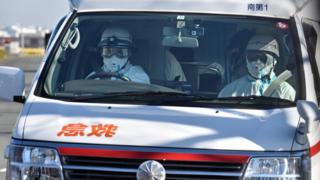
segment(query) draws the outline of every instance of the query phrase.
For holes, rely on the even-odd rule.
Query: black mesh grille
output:
[[[64,168],[64,175],[66,180],[85,179],[124,180],[136,180],[136,173],[127,171],[128,169],[132,171],[137,170],[140,164],[146,161],[146,159],[129,159],[107,158],[86,157],[72,156],[63,156],[62,161]],[[156,160],[163,165],[167,172],[172,171],[188,172],[185,174],[176,174],[172,173],[166,175],[166,180],[199,180],[234,179],[240,179],[240,176],[230,176],[235,173],[241,174],[243,168],[243,164],[239,163],[228,163],[206,162],[182,161],[174,161]],[[205,175],[205,173],[222,173],[226,175],[209,175]],[[198,172],[195,174],[190,173],[190,172]],[[109,170],[104,170],[103,168],[107,168]],[[74,167],[71,169],[67,167]],[[100,168],[100,170],[96,170]]]
[[[116,172],[112,172],[96,171],[90,170],[92,171],[84,170],[65,170],[64,174],[66,180],[108,180],[136,180],[136,174],[134,173],[130,173],[120,172],[122,173]]]

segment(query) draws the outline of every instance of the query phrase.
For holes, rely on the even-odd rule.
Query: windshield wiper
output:
[[[225,101],[227,101],[231,103],[240,104],[249,104],[266,105],[293,105],[296,103],[291,101],[290,100],[273,97],[265,96],[237,96],[235,97],[228,97],[218,98],[218,100]]]
[[[143,100],[153,98],[165,98],[169,97],[171,98],[184,97],[188,97],[189,95],[183,92],[178,92],[172,91],[166,92],[168,91],[130,91],[128,92],[124,92],[108,93],[96,94],[88,95],[88,93],[85,95],[79,95],[69,98],[69,100],[77,102],[96,101],[112,99],[113,100],[117,99],[122,100]]]
[[[142,101],[151,102],[157,104],[168,104],[194,103],[202,103],[219,104],[242,105],[255,105],[259,106],[263,105],[282,106],[290,106],[296,103],[286,99],[282,99],[273,97],[263,96],[247,96],[227,97],[219,98],[211,97],[189,94],[184,92],[174,91],[129,91],[127,92],[101,93],[97,94],[89,93],[74,93],[72,97],[68,92],[68,96],[64,98],[75,102],[98,102],[106,100],[112,100],[127,101],[125,100],[134,101]]]

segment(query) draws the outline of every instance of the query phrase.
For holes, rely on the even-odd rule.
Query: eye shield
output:
[[[131,41],[126,40],[115,37],[116,36],[112,36],[102,40],[98,45],[100,51],[102,56],[105,57],[110,57],[114,55],[115,55],[120,58],[124,58],[129,57],[131,53],[131,49],[133,48],[133,45]]]
[[[250,62],[254,62],[259,61],[265,64],[267,62],[268,58],[267,54],[268,55],[269,55],[275,59],[276,60],[280,59],[279,58],[279,56],[278,56],[274,53],[269,51],[257,50],[246,50],[244,53],[244,57]]]
[[[130,53],[131,53],[129,49],[124,47],[123,48],[115,47],[102,47],[101,50],[101,55],[104,57],[108,58],[113,56],[114,55],[118,57],[119,58],[125,58],[129,57]]]

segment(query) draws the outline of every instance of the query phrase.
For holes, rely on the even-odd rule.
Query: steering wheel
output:
[[[108,72],[101,72],[97,73],[87,78],[90,79],[94,79],[98,78],[103,79],[114,77],[118,79],[121,79],[123,81],[132,81],[129,78],[118,73]]]

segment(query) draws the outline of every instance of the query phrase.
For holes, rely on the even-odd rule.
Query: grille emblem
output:
[[[139,167],[137,171],[137,180],[165,180],[165,176],[166,176],[165,170],[162,164],[156,161],[152,160],[148,160],[148,161],[143,162]]]

